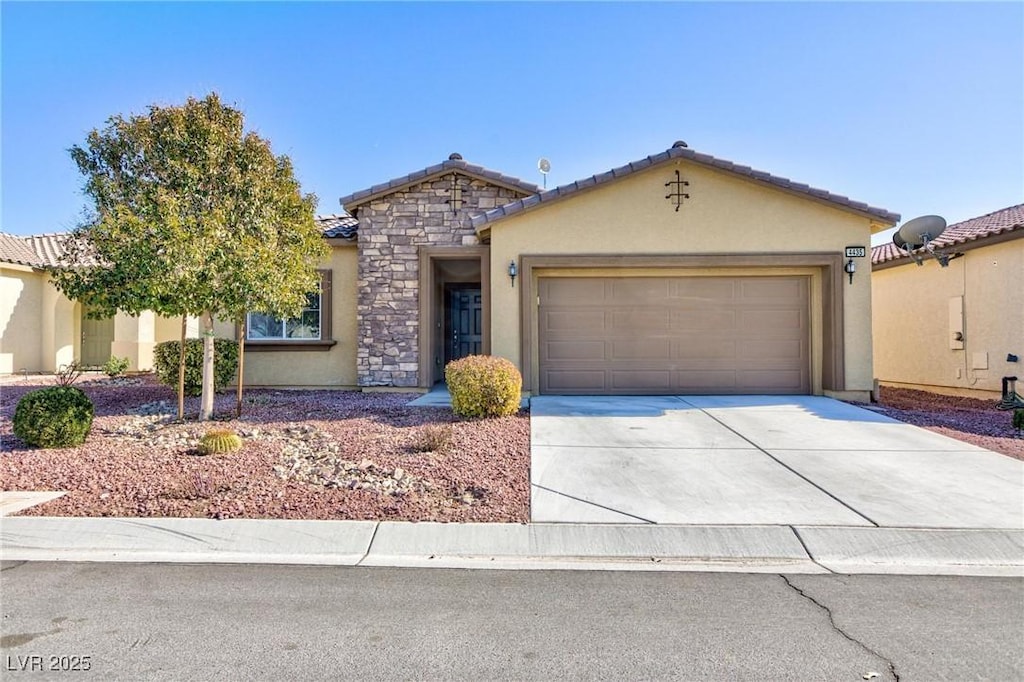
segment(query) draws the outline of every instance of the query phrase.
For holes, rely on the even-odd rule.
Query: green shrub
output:
[[[77,446],[83,443],[91,428],[94,415],[94,405],[81,389],[69,386],[53,386],[29,392],[21,398],[17,404],[12,424],[14,434],[20,439],[33,447],[54,448]]]
[[[176,389],[178,382],[180,341],[168,341],[157,344],[154,349],[154,364],[158,382]],[[217,338],[215,342],[214,381],[216,390],[220,390],[234,379],[237,368],[238,345],[237,341]],[[186,339],[185,395],[196,396],[201,395],[202,383],[202,369],[203,341],[199,339]]]
[[[112,356],[102,367],[102,371],[109,377],[113,378],[123,375],[130,365],[129,357],[120,358],[116,356]]]
[[[205,454],[214,454],[234,452],[240,449],[242,445],[242,441],[239,435],[229,429],[211,429],[200,439],[199,450]]]
[[[469,356],[449,363],[445,369],[445,377],[451,397],[452,407],[455,414],[464,417],[482,417],[507,416],[516,413],[520,408],[522,378],[516,367],[507,359],[490,356]]]
[[[1024,431],[1024,409],[1018,409],[1020,408],[1014,410],[1012,418],[1012,426],[1019,432]]]

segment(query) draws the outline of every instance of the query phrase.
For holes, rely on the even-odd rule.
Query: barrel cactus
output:
[[[229,429],[211,429],[200,439],[199,450],[205,454],[218,454],[234,452],[240,449],[242,445],[242,439],[238,434]]]

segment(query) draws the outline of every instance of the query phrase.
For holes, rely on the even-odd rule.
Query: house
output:
[[[0,233],[0,374],[50,372],[76,361],[91,367],[102,366],[112,355],[128,358],[130,371],[151,370],[153,366],[153,347],[157,342],[180,338],[180,322],[146,313],[137,317],[123,314],[100,320],[89,319],[82,305],[67,298],[52,284],[46,269],[56,266],[64,252],[66,234],[46,234],[23,237]],[[196,336],[197,327],[193,323],[192,336]]]
[[[866,400],[873,388],[871,282],[866,269],[848,275],[844,247],[869,245],[872,234],[898,223],[899,215],[841,196],[694,151],[680,141],[667,150],[601,174],[549,190],[469,163],[456,153],[443,162],[340,198],[345,213],[321,218],[332,253],[321,265],[321,287],[300,317],[287,321],[251,314],[247,322],[245,374],[248,386],[358,387],[364,390],[426,390],[442,379],[445,363],[474,352],[504,356],[521,368],[525,392],[561,394],[768,393],[819,394]],[[218,336],[235,337],[239,330],[231,323],[217,322]]]
[[[872,276],[875,373],[882,384],[990,398],[999,397],[1003,376],[1024,377],[1020,358],[1024,357],[1024,203],[949,226],[934,243],[939,251],[949,256],[948,267],[941,267],[936,259],[927,258],[920,267],[891,243],[872,248]]]

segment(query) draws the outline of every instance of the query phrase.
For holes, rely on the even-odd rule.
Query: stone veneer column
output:
[[[478,243],[470,221],[471,216],[512,201],[526,195],[469,176],[457,175],[457,181],[461,191],[461,208],[454,210],[449,202],[452,197],[453,174],[448,174],[377,199],[358,208],[358,327],[357,372],[360,386],[416,387],[419,382],[418,336],[419,332],[419,272],[418,247],[472,245]]]

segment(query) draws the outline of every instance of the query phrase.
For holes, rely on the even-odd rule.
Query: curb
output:
[[[629,570],[806,573],[1024,576],[1024,530],[758,526],[713,526],[593,524],[456,524],[364,521],[224,520],[173,518],[98,518],[6,517],[0,526],[0,561],[27,561],[221,563],[544,570]]]

